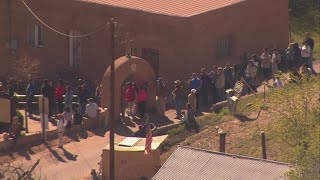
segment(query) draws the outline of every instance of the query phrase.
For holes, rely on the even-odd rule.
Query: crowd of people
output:
[[[195,114],[199,111],[200,107],[208,108],[210,104],[214,104],[222,101],[226,99],[225,92],[228,89],[232,89],[237,81],[244,81],[249,87],[247,92],[253,91],[257,92],[257,88],[261,85],[262,82],[268,82],[271,78],[273,81],[273,86],[279,88],[283,86],[283,83],[280,77],[281,75],[281,70],[290,70],[290,75],[289,82],[293,82],[297,79],[308,78],[313,75],[317,75],[313,67],[313,58],[314,40],[310,37],[310,33],[305,33],[305,38],[300,49],[298,42],[290,43],[289,46],[282,55],[278,51],[276,48],[269,50],[269,48],[264,48],[261,55],[253,54],[247,64],[246,68],[243,70],[238,65],[226,63],[225,67],[221,67],[213,66],[211,70],[208,70],[204,68],[201,69],[200,74],[193,73],[187,84],[187,88],[183,87],[182,82],[178,80],[174,81],[175,87],[172,93],[176,111],[176,115],[175,119],[185,119],[183,114],[187,114],[188,119],[192,119],[188,122],[193,122],[192,117],[188,114]],[[158,104],[162,104],[163,94],[158,92]],[[164,86],[161,81],[159,88],[163,89]],[[190,92],[186,97],[185,93],[186,89]],[[181,111],[185,107],[187,113]],[[278,68],[282,65],[281,69]]]
[[[167,100],[172,96],[176,111],[176,119],[184,120],[187,118],[189,123],[193,124],[194,115],[201,111],[199,107],[210,108],[210,105],[220,102],[226,99],[225,92],[228,89],[232,89],[238,81],[243,80],[249,85],[251,90],[256,91],[263,81],[268,81],[273,78],[274,86],[278,88],[283,86],[283,83],[279,77],[280,73],[279,68],[281,63],[282,70],[285,68],[290,70],[291,80],[293,82],[306,76],[316,75],[313,66],[313,58],[314,40],[310,37],[310,33],[306,33],[301,48],[298,43],[290,43],[288,47],[281,55],[276,48],[270,49],[265,47],[261,55],[253,54],[247,64],[245,69],[235,64],[226,63],[224,67],[220,67],[214,66],[210,69],[202,68],[199,74],[194,71],[187,83],[187,87],[182,86],[184,83],[179,80],[174,81],[174,88],[171,92],[166,86],[161,78],[156,79],[157,91],[157,112],[161,115],[165,115]],[[61,115],[66,122],[66,127],[70,129],[71,123],[81,124],[81,116],[96,117],[101,101],[101,85],[97,80],[95,91],[89,90],[87,83],[83,80],[79,79],[75,86],[66,86],[65,82],[60,78],[57,82],[44,80],[40,89],[31,78],[26,90],[28,112],[31,117],[35,109],[32,104],[35,94],[39,93],[49,99],[49,117]],[[146,105],[148,97],[148,84],[137,85],[133,82],[128,82],[122,88],[121,112],[124,117],[126,115],[143,119],[148,111]],[[15,92],[14,85],[11,80],[6,83],[6,93],[9,97],[13,97]],[[76,94],[78,98],[78,102],[74,105],[73,98]],[[0,85],[0,92],[5,90]],[[301,66],[301,72],[298,71]],[[181,111],[186,108],[185,112]]]

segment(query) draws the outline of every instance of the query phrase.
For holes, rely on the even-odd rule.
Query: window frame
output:
[[[231,34],[224,36],[217,41],[215,52],[217,60],[218,59],[223,59],[228,58],[232,56],[232,39],[233,39]]]
[[[42,27],[38,25],[34,24],[28,24],[27,27],[27,41],[28,45],[32,46],[33,47],[44,47],[45,43],[44,42],[44,31]]]

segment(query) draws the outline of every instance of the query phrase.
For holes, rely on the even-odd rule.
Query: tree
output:
[[[37,79],[41,76],[40,71],[40,62],[39,60],[26,55],[22,55],[24,56],[19,57],[15,63],[13,64],[12,69],[13,74],[12,77],[17,80],[20,80],[25,81],[31,78],[36,79]]]
[[[320,175],[320,96],[319,89],[320,77],[315,77],[308,80],[307,79],[297,83],[298,84],[293,83],[288,85],[284,88],[274,90],[270,99],[270,104],[277,104],[276,108],[271,109],[279,115],[279,120],[275,122],[271,125],[271,129],[272,133],[277,135],[276,138],[282,151],[281,155],[284,160],[297,165],[294,170],[287,175],[292,179],[317,179]]]

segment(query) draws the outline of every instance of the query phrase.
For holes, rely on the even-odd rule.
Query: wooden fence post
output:
[[[266,141],[265,132],[263,131],[261,131],[262,146],[262,155],[263,159],[267,159],[266,146]]]
[[[220,134],[219,132],[220,139],[219,152],[221,152],[225,153],[226,138],[226,133],[225,132],[221,132]]]

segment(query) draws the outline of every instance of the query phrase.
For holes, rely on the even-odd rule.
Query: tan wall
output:
[[[144,155],[144,151],[115,151],[115,180],[141,180],[141,177],[145,177],[149,178],[149,179],[153,177],[161,166],[160,159],[160,152],[158,149],[153,151],[149,156]],[[103,179],[109,179],[110,169],[109,159],[110,151],[106,149],[103,149],[103,160],[102,165],[103,175]]]

